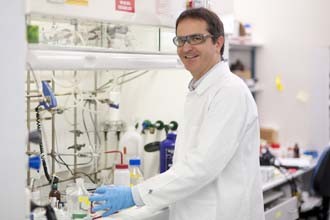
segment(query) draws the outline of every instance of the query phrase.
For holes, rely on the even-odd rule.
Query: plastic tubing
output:
[[[113,150],[109,151],[105,151],[105,153],[119,153],[121,158],[121,164],[123,164],[123,153],[121,151],[117,150]]]

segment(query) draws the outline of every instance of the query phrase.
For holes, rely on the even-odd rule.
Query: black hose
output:
[[[144,146],[144,150],[147,152],[155,152],[160,150],[160,142],[158,141],[154,142],[152,142],[147,144],[147,145]]]
[[[42,138],[41,138],[39,143],[41,159],[42,161],[43,168],[45,175],[45,176],[49,183],[53,182],[49,174],[46,161],[45,158],[43,143],[42,142]],[[41,127],[40,116],[39,109],[40,105],[39,105],[35,108],[36,114],[37,129],[40,134],[40,138],[41,136]]]

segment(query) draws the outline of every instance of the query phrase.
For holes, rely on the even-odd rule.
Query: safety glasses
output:
[[[178,47],[182,47],[186,42],[192,45],[196,45],[201,44],[205,42],[207,38],[212,37],[213,37],[213,35],[207,34],[192,34],[194,35],[182,36],[177,36],[173,38],[173,43]]]

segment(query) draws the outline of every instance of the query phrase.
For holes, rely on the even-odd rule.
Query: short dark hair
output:
[[[207,31],[213,36],[212,39],[213,43],[215,43],[217,39],[221,36],[225,37],[223,24],[219,17],[213,12],[205,8],[201,7],[199,8],[187,9],[180,14],[176,21],[176,32],[177,30],[178,24],[183,20],[188,18],[192,19],[203,20],[207,23]],[[220,52],[221,56],[222,60],[223,59],[224,47],[224,45],[223,45]]]

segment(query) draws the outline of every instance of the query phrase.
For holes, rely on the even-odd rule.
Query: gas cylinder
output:
[[[169,169],[172,165],[173,156],[174,152],[176,138],[176,134],[174,133],[168,133],[166,139],[160,143],[160,173],[162,173]]]

